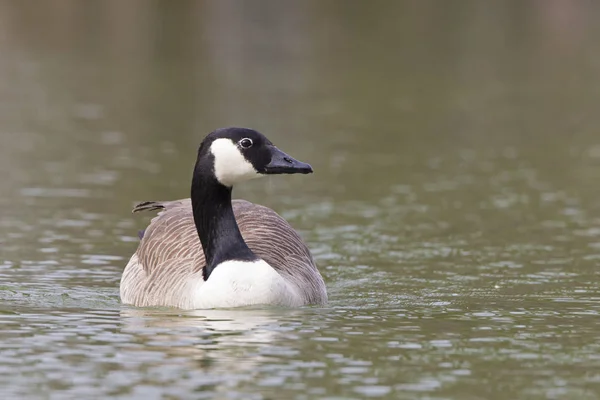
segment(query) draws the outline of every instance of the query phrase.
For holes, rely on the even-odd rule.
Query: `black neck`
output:
[[[203,249],[206,260],[206,265],[203,270],[204,281],[208,279],[215,267],[224,261],[233,260],[251,261],[258,259],[244,241],[234,216],[231,200],[232,189],[219,183],[212,173],[207,173],[201,166],[196,165],[192,182],[191,197],[194,220]]]

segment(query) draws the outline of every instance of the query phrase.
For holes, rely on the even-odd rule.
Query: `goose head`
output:
[[[211,171],[218,182],[223,185],[229,187],[241,182],[271,174],[306,174],[314,172],[309,164],[296,160],[276,147],[271,141],[258,131],[246,128],[231,127],[216,130],[209,134],[202,142],[198,152],[197,165],[204,173]]]

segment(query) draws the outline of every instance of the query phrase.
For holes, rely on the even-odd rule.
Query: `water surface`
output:
[[[600,343],[598,263],[600,259],[600,117],[597,111],[600,91],[599,6],[590,2],[393,2],[211,2],[48,2],[33,7],[21,2],[0,3],[0,335],[0,391],[4,398],[35,399],[107,398],[158,399],[195,398],[257,399],[368,398],[447,399],[592,399],[600,396]],[[309,243],[328,286],[330,303],[324,307],[191,311],[130,308],[119,303],[118,284],[123,267],[137,246],[137,233],[153,215],[130,215],[136,201],[187,198],[196,146],[209,130],[230,124],[258,128],[289,154],[314,165],[315,175],[274,177],[239,186],[234,195],[271,207],[290,221]]]

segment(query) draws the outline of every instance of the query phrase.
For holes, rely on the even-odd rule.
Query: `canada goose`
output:
[[[292,227],[280,216],[271,209],[242,200],[231,200],[232,186],[240,182],[270,174],[313,173],[310,165],[294,159],[277,148],[262,134],[252,129],[231,127],[216,130],[205,137],[199,147],[191,185],[191,199],[161,202],[146,202],[137,205],[132,211],[161,210],[144,232],[140,232],[140,244],[125,268],[120,282],[120,295],[123,303],[138,306],[168,306],[186,309],[201,309],[266,304],[294,307],[310,304],[324,304],[327,300],[325,284],[306,245]]]

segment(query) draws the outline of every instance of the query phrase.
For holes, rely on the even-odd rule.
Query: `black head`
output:
[[[236,183],[270,174],[288,174],[301,173],[305,174],[313,172],[310,165],[296,160],[274,146],[271,141],[262,134],[252,129],[231,127],[216,130],[208,135],[203,141],[198,152],[198,164],[212,161],[212,169],[217,180],[225,186],[232,186]]]

